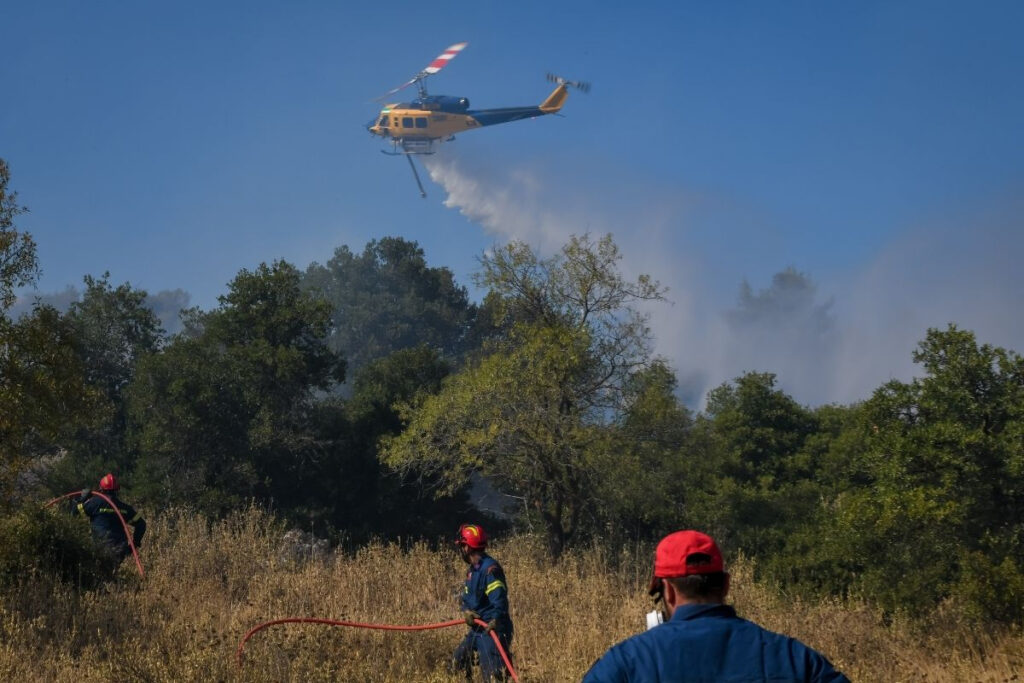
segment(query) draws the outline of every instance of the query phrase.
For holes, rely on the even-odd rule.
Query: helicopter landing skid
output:
[[[395,149],[398,150],[400,145],[402,151],[394,151],[380,150],[383,154],[391,156],[405,156],[410,166],[420,192],[422,199],[427,196],[412,158],[413,155],[429,155],[435,153],[433,141],[428,142],[425,144],[419,141],[412,142],[404,140],[395,144]]]

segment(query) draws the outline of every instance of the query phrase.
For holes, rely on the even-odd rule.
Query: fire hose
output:
[[[118,507],[109,497],[98,491],[92,491],[92,494],[100,497],[108,503],[116,514],[122,525],[130,548],[140,575],[144,578],[145,574],[137,550],[133,541],[133,534]],[[53,499],[44,504],[44,507],[49,507],[61,501],[81,494],[79,490],[74,492],[68,493]]]
[[[312,623],[333,626],[342,626],[377,630],[410,631],[430,630],[464,625],[466,620],[460,619],[436,623],[417,625],[396,625],[365,623],[306,617],[296,617],[272,620],[262,623],[250,629],[240,641],[236,654],[237,665],[242,666],[243,649],[246,642],[259,631],[274,625],[290,623]],[[144,577],[144,571],[132,538],[132,533],[116,504],[107,495],[93,490],[93,494],[99,496],[110,504],[121,522],[140,575]],[[517,683],[519,680],[508,655],[495,631],[488,631],[512,679]],[[62,495],[47,502],[43,507],[49,507],[63,500],[79,495],[79,490]],[[475,618],[476,625],[487,627],[488,623]]]
[[[365,623],[308,617],[292,617],[272,620],[259,624],[248,631],[240,642],[236,654],[236,661],[239,667],[242,665],[243,649],[247,641],[257,632],[273,625],[292,623],[311,623],[332,626],[340,626],[380,630],[407,631],[417,631],[438,629],[458,626],[466,624],[464,619],[459,619],[436,623],[416,625],[396,625]],[[509,657],[498,636],[493,630],[488,633],[493,640],[512,679],[517,683],[519,679],[512,665]],[[479,619],[474,619],[476,624],[483,627],[487,627],[487,622]]]

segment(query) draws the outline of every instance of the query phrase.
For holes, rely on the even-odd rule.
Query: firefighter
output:
[[[461,608],[469,630],[466,636],[453,655],[453,669],[465,673],[467,680],[472,680],[473,654],[477,653],[484,681],[506,681],[507,669],[490,633],[496,633],[507,654],[513,637],[513,624],[509,614],[507,581],[500,564],[486,553],[487,535],[481,526],[473,524],[463,524],[459,529],[455,542],[463,560],[469,566],[461,596]],[[476,620],[486,621],[486,626],[477,625]]]
[[[583,683],[679,683],[703,681],[801,681],[817,683],[849,683],[848,678],[834,669],[825,657],[795,639],[768,631],[749,621],[739,618],[733,608],[723,603],[729,588],[729,574],[724,571],[722,555],[714,541],[702,532],[687,530],[671,534],[658,543],[649,592],[663,609],[648,616],[648,631],[616,644],[598,660],[584,677]]]
[[[96,495],[89,489],[83,489],[81,493],[74,501],[74,505],[79,514],[89,519],[94,539],[109,549],[119,565],[131,552],[125,528],[115,511],[103,496]],[[146,522],[132,506],[120,500],[117,495],[120,487],[115,475],[108,473],[99,481],[99,492],[111,500],[120,512],[126,523],[133,527],[132,542],[137,549],[140,545],[146,530]]]

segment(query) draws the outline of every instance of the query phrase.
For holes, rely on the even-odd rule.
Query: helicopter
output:
[[[590,84],[586,82],[570,81],[553,74],[547,74],[547,80],[558,84],[544,101],[535,106],[510,107],[490,109],[471,109],[468,98],[440,95],[428,95],[425,82],[428,77],[437,74],[469,44],[463,41],[450,46],[413,78],[376,99],[381,102],[411,85],[417,85],[418,97],[409,102],[385,104],[377,117],[365,125],[372,135],[386,139],[392,143],[392,151],[382,150],[384,154],[407,157],[422,198],[427,196],[411,156],[433,154],[440,143],[455,140],[455,134],[483,127],[560,112],[567,98],[569,87],[574,87],[584,93],[590,92]]]

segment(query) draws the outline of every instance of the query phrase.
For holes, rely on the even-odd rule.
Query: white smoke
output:
[[[183,328],[180,316],[181,311],[188,308],[191,297],[189,293],[181,289],[164,290],[151,294],[147,293],[145,304],[160,321],[161,326],[168,335],[179,333]],[[52,306],[62,313],[67,312],[71,305],[82,300],[83,292],[73,285],[67,285],[64,290],[49,293],[33,291],[20,294],[15,303],[7,312],[8,317],[15,319],[30,314],[35,306],[40,305]]]
[[[831,383],[836,396],[863,396],[882,381],[892,378],[904,379],[916,370],[909,355],[930,327],[944,328],[951,323],[974,332],[980,341],[1024,353],[1024,316],[1019,315],[1021,294],[1024,290],[1024,269],[1020,268],[1024,252],[1024,201],[1010,199],[993,201],[994,208],[955,218],[938,220],[907,232],[890,244],[844,286],[842,295],[837,297],[836,314],[842,322],[841,347],[835,359]]]
[[[851,402],[863,399],[888,379],[909,379],[916,370],[910,354],[929,328],[953,323],[975,332],[980,340],[1020,351],[1024,345],[1024,316],[1018,315],[1020,293],[1024,291],[1024,222],[1020,202],[1000,212],[906,232],[849,276],[815,273],[807,267],[786,271],[787,262],[776,264],[777,274],[771,283],[752,283],[743,290],[744,273],[735,265],[730,285],[723,285],[722,269],[741,262],[743,253],[759,255],[760,245],[739,227],[724,227],[718,238],[729,244],[738,258],[715,259],[699,247],[698,232],[708,227],[689,210],[698,199],[669,188],[652,188],[641,182],[624,189],[622,182],[585,194],[571,188],[580,185],[540,168],[500,169],[445,155],[426,161],[430,177],[448,192],[445,202],[499,240],[519,239],[549,254],[563,245],[571,234],[612,232],[624,255],[623,271],[632,276],[645,272],[669,286],[671,303],[648,306],[657,351],[675,366],[684,400],[697,407],[708,390],[749,370],[776,372],[780,386],[804,403]]]

